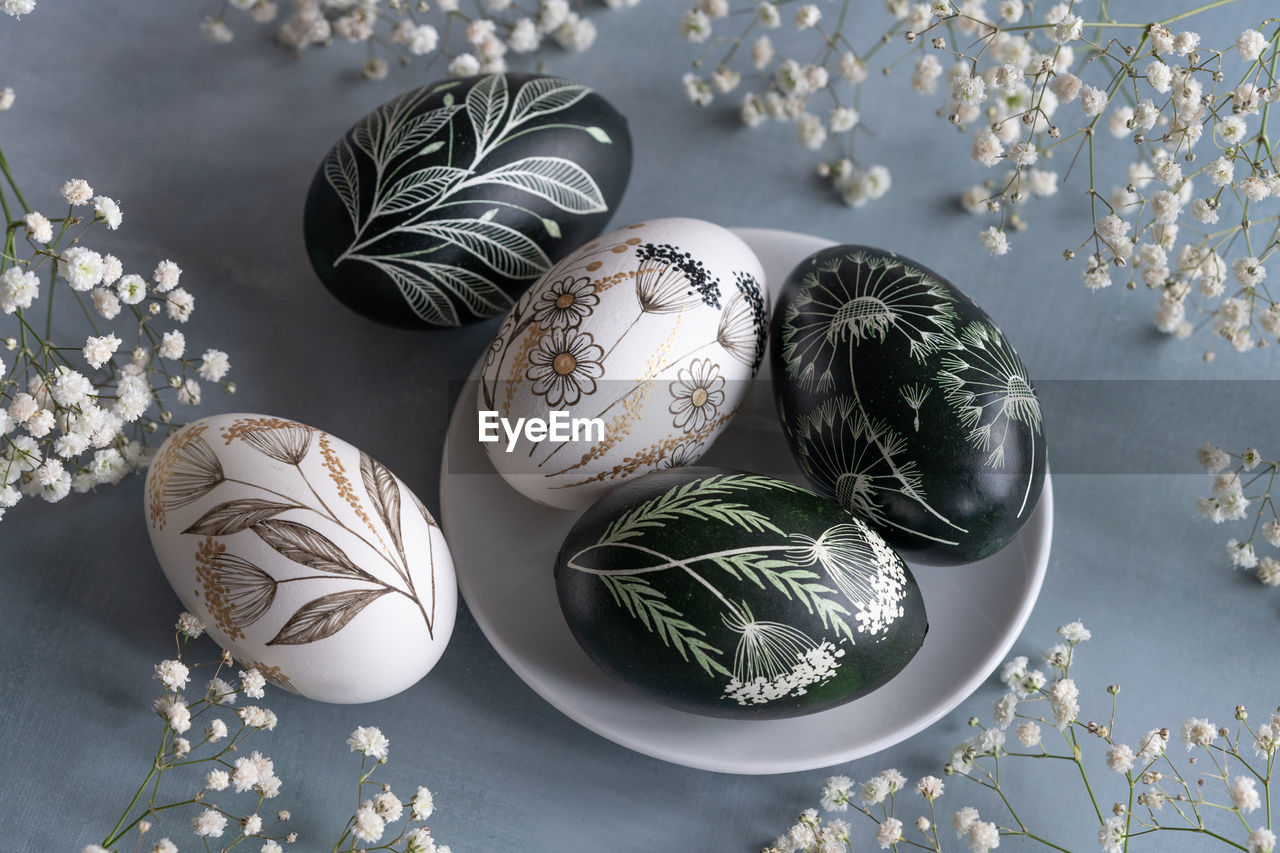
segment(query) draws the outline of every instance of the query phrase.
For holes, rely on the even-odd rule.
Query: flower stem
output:
[[[31,211],[13,177],[8,163],[3,153],[3,149],[0,147],[0,170],[4,175],[15,196],[26,213]],[[6,206],[6,219],[10,218]]]

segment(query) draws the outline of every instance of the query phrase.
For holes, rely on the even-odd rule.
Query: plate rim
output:
[[[747,775],[762,775],[809,771],[841,764],[873,755],[923,732],[966,700],[985,682],[1005,658],[1021,634],[1037,601],[1046,575],[1053,537],[1054,496],[1051,476],[1047,466],[1042,489],[1033,519],[1042,518],[1031,558],[1032,566],[1018,600],[1018,611],[994,647],[965,681],[950,690],[941,702],[903,726],[894,728],[875,738],[841,750],[832,750],[816,761],[811,757],[788,760],[761,761],[744,757],[709,760],[680,753],[630,731],[600,721],[573,702],[569,702],[529,671],[520,654],[503,639],[491,613],[472,604],[479,596],[473,593],[469,572],[454,559],[458,589],[483,635],[507,666],[542,699],[580,725],[599,736],[638,753],[681,766],[711,772]],[[728,229],[750,244],[755,240],[804,242],[818,249],[835,245],[834,241],[796,231],[754,227]],[[466,474],[449,475],[442,467],[439,492],[441,529],[452,551],[453,510],[450,485]],[[464,397],[459,396],[451,413],[443,445],[442,459],[447,461],[455,436],[466,431],[461,422],[467,409]],[[754,727],[770,721],[715,719],[726,726]],[[478,377],[483,359],[483,353],[469,373],[467,386]],[[1025,525],[1008,547],[1032,531]],[[814,719],[848,706],[840,706],[812,715]],[[803,716],[791,718],[784,722],[807,719]]]

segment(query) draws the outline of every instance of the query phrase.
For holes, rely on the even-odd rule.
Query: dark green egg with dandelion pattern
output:
[[[507,311],[518,296],[556,261],[603,231],[629,179],[632,155],[627,122],[603,97],[585,86],[553,76],[497,73],[433,83],[397,96],[360,120],[335,144],[317,170],[306,199],[304,229],[309,258],[325,286],[348,307],[378,322],[409,328],[455,326]]]
[[[618,486],[589,508],[568,534],[556,561],[556,584],[562,611],[575,638],[595,663],[657,702],[702,715],[755,719],[785,718],[820,711],[854,700],[887,683],[907,665],[922,645],[928,625],[921,593],[905,562],[868,525],[830,500],[794,484],[768,476],[708,467],[685,467],[653,472]]]
[[[906,557],[932,564],[966,564],[992,555],[1010,542],[1033,513],[1040,495],[1046,471],[1046,442],[1040,401],[1021,359],[988,314],[946,279],[905,257],[873,248],[844,245],[821,250],[802,261],[783,283],[771,333],[771,356],[775,396],[785,433],[798,463],[814,487],[860,517]]]

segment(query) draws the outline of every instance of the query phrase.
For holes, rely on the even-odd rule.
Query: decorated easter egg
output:
[[[554,507],[583,509],[615,485],[645,472],[692,463],[711,445],[741,404],[764,353],[768,301],[760,261],[740,238],[719,226],[697,219],[658,219],[620,229],[586,245],[558,263],[517,301],[488,349],[476,397],[478,436],[495,468],[513,487],[532,499]]]
[[[784,429],[798,463],[813,486],[865,520],[895,548],[911,558],[934,564],[968,563],[993,554],[1010,542],[1035,509],[1045,475],[1046,443],[1041,407],[1027,370],[1003,332],[980,307],[935,272],[895,254],[860,246],[837,246],[814,253],[795,268],[783,286],[774,321],[772,355],[774,389]]]
[[[254,666],[276,685],[321,701],[340,703],[370,702],[398,693],[420,680],[438,661],[453,629],[457,595],[451,556],[437,523],[407,486],[381,463],[338,437],[293,421],[254,414],[224,414],[189,423],[165,441],[151,464],[144,487],[149,533],[159,563],[185,608],[203,620],[211,637],[243,665]]]
[[[322,282],[348,307],[376,321],[408,328],[455,326],[507,311],[518,294],[568,252],[602,232],[625,188],[631,168],[631,143],[625,120],[607,101],[587,87],[559,78],[525,74],[491,74],[434,83],[400,95],[361,119],[332,148],[315,174],[305,205],[304,230],[309,257]]]
[[[598,665],[658,702],[704,715],[765,719],[795,716],[844,704],[884,685],[906,666],[923,643],[928,624],[921,592],[905,563],[867,524],[832,501],[793,484],[767,476],[711,468],[691,467],[652,473],[621,486],[593,505],[569,532],[556,561],[556,584],[562,610],[576,640]]]

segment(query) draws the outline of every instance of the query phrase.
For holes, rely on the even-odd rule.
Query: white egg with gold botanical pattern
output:
[[[188,424],[162,444],[148,471],[145,495],[149,534],[160,565],[184,606],[204,622],[212,638],[245,666],[255,666],[274,684],[314,699],[338,703],[370,702],[393,695],[418,682],[439,660],[455,624],[457,593],[452,561],[440,528],[421,502],[397,476],[365,452],[319,429],[276,417],[242,413],[213,416]]]
[[[696,219],[668,218],[631,225],[597,239],[553,266],[515,305],[486,352],[475,402],[480,438],[495,468],[518,492],[553,507],[583,509],[619,483],[650,471],[678,467],[695,462],[710,446],[740,406],[764,355],[769,301],[761,263],[742,240],[722,227]]]

